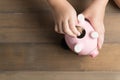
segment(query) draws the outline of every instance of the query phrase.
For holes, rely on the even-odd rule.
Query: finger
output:
[[[57,25],[56,28],[58,33],[63,34],[62,23],[62,21],[58,22],[57,21]]]
[[[71,19],[69,21],[69,25],[70,29],[75,35],[79,36],[80,34],[81,33],[77,30],[76,26],[75,22],[76,24],[75,20]]]
[[[56,23],[55,25],[55,29],[54,27],[55,31],[56,32],[58,33],[58,27]]]
[[[104,29],[100,28],[102,29],[98,29],[95,31],[97,31],[99,35],[98,42],[98,49],[101,49],[104,42]]]
[[[104,25],[102,27],[102,23],[101,26],[100,26],[94,29],[99,33],[98,44],[98,49],[101,49],[104,42],[104,36],[105,32]]]
[[[101,49],[104,42],[104,34],[102,33],[103,34],[99,34],[98,43],[98,49]]]
[[[75,19],[75,24],[78,25],[79,25],[79,21],[77,15]]]
[[[104,41],[104,37],[102,36],[101,35],[98,39],[98,49],[101,49]]]
[[[66,35],[67,34],[72,37],[76,37],[76,35],[71,31],[69,27],[68,20],[66,20],[65,22],[64,20],[63,27],[63,31]]]
[[[63,21],[59,22],[58,27],[58,32],[62,34],[64,33],[63,30],[62,26],[63,28],[62,24],[64,23],[62,22]]]

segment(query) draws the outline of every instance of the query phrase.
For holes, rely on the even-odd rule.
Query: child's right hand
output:
[[[67,34],[73,37],[79,36],[80,34],[80,33],[77,29],[76,27],[75,27],[78,22],[77,19],[77,15],[75,10],[70,3],[66,0],[52,0],[55,1],[51,4],[54,18],[55,20],[55,31],[62,34]]]
[[[104,17],[106,5],[108,1],[109,0],[93,0],[92,3],[83,13],[86,19],[88,19],[92,25],[96,32],[97,31],[99,33],[98,44],[98,48],[101,49],[104,41],[105,30],[104,26],[104,22],[102,21],[104,21]]]

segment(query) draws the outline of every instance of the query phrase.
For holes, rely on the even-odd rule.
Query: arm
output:
[[[47,0],[47,1],[52,8],[54,8],[60,3],[65,1],[67,0]]]

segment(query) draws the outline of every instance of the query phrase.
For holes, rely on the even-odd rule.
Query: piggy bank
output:
[[[90,23],[86,20],[85,19],[84,15],[83,14],[79,14],[78,17],[79,23],[77,25],[77,29],[81,29],[83,31],[79,32],[82,34],[80,36],[76,37],[72,37],[66,34],[65,35],[65,41],[69,48],[73,51],[79,55],[88,55],[92,57],[96,57],[97,56],[99,52],[97,46],[97,42],[98,34],[93,28]]]

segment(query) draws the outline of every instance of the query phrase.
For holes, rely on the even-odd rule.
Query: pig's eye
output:
[[[79,37],[79,39],[84,37],[86,34],[86,30],[84,29],[83,28],[80,36],[77,36],[78,39]]]

